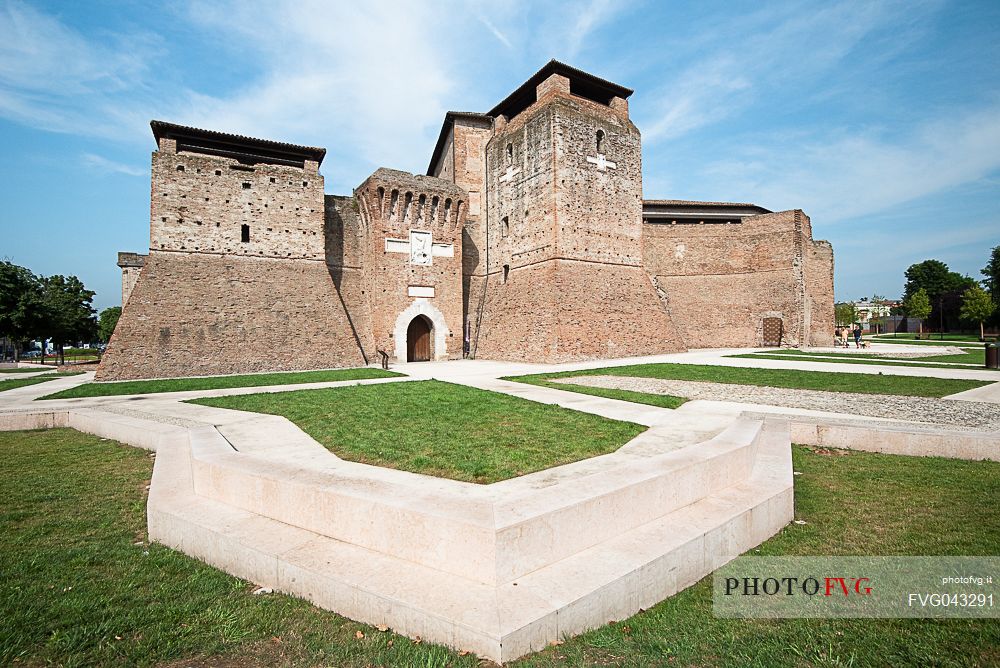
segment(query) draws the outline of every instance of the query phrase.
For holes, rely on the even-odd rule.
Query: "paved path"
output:
[[[290,391],[375,383],[435,379],[504,393],[543,403],[553,404],[614,419],[671,429],[680,443],[702,440],[719,432],[741,411],[752,407],[733,398],[734,386],[727,385],[721,401],[702,400],[689,402],[679,411],[501,380],[506,376],[655,363],[707,364],[727,367],[801,369],[822,372],[841,372],[949,378],[970,378],[1000,381],[1000,372],[927,368],[914,369],[884,365],[857,365],[799,360],[775,360],[732,358],[726,356],[751,351],[747,349],[716,349],[647,357],[579,362],[553,365],[477,360],[463,360],[393,365],[391,369],[408,375],[401,378],[379,379],[122,396],[39,401],[34,398],[92,380],[92,372],[0,393],[0,410],[38,410],[74,407],[106,407],[124,405],[136,408],[139,401],[172,402],[176,408],[172,413],[182,420],[198,408],[181,402],[193,398]],[[785,397],[762,393],[762,388],[754,388],[752,400],[755,409],[767,408],[766,401],[773,401],[771,413],[826,416],[848,419],[910,419],[919,417],[912,410],[901,413],[894,409],[888,418],[874,417],[870,399],[844,401],[849,395],[834,394],[837,400],[808,404],[807,408],[791,406]],[[955,403],[929,399],[938,406],[932,412],[940,417],[939,425],[953,425],[944,414],[965,402],[1000,403],[1000,383],[954,395]],[[975,409],[962,409],[960,425],[976,420]],[[985,409],[977,424],[986,425],[992,418],[989,409]]]
[[[654,394],[679,396],[691,399],[786,407],[910,422],[917,422],[980,429],[987,431],[1000,430],[1000,404],[932,398],[873,394],[852,394],[836,392],[754,386],[733,384],[615,376],[582,376],[554,381],[596,387],[636,391]]]

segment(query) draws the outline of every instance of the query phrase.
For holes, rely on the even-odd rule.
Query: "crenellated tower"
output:
[[[381,168],[355,190],[363,231],[363,261],[369,282],[373,335],[376,347],[398,361],[420,361],[426,359],[458,359],[463,353],[462,231],[468,212],[468,193],[448,180]]]

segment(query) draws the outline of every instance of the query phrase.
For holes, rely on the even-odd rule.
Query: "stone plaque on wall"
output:
[[[430,232],[410,231],[410,247],[411,263],[419,265],[430,265],[432,262],[432,235]]]

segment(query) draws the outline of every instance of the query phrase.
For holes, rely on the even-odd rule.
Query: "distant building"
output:
[[[859,300],[850,302],[855,308],[857,313],[857,320],[865,331],[872,331],[878,325],[873,321],[878,321],[891,315],[892,309],[901,305],[900,300],[891,300],[887,299],[873,300],[867,297],[864,297]]]

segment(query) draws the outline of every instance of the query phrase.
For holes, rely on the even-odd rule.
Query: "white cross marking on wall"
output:
[[[410,231],[410,239],[403,239],[385,238],[385,252],[409,254],[411,264],[430,265],[433,257],[454,257],[454,244],[433,243],[431,232]]]
[[[596,158],[588,156],[586,157],[586,161],[597,165],[597,169],[600,171],[604,171],[608,168],[613,169],[617,169],[617,164],[614,162],[606,160],[606,155],[599,153]]]
[[[502,182],[507,182],[511,181],[516,174],[521,170],[512,166],[508,166],[506,173],[498,179]]]

